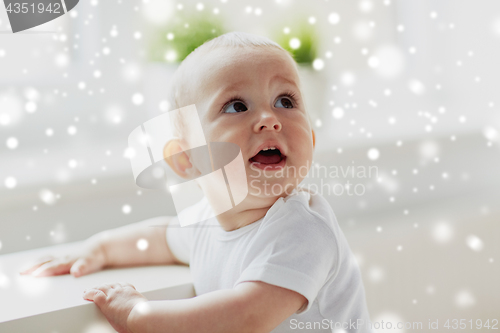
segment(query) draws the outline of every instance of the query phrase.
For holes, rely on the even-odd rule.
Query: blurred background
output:
[[[492,326],[500,308],[499,266],[500,204],[500,97],[498,91],[500,84],[500,2],[493,0],[472,1],[460,0],[357,0],[303,1],[295,0],[251,1],[223,0],[187,1],[162,0],[124,1],[82,0],[74,10],[52,22],[12,35],[5,10],[0,9],[0,255],[29,249],[82,240],[99,231],[157,216],[175,214],[171,197],[164,191],[142,189],[135,185],[127,150],[129,132],[144,122],[171,109],[165,91],[178,64],[193,48],[222,33],[236,30],[268,36],[289,50],[297,60],[308,108],[316,133],[315,166],[338,170],[337,176],[323,177],[311,174],[306,183],[333,188],[335,193],[322,192],[330,202],[361,268],[372,320],[423,322],[422,332],[428,331],[428,319],[444,324],[448,318],[472,320],[475,331],[477,319]],[[363,168],[372,171],[364,175],[357,172]]]

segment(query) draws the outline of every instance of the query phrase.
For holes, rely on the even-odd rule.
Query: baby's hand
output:
[[[127,322],[128,317],[134,306],[147,300],[143,295],[136,291],[135,287],[127,283],[116,283],[112,284],[107,284],[85,290],[84,293],[83,298],[87,300],[92,301],[97,305],[109,322],[118,333],[128,333],[132,332],[128,329]]]
[[[30,274],[37,277],[60,275],[71,273],[73,276],[77,277],[89,274],[100,270],[106,266],[106,257],[101,245],[97,239],[93,238],[89,238],[84,243],[82,248],[74,253],[58,257],[52,256],[48,256],[38,259],[36,263],[24,271],[20,272],[20,274],[25,275]]]

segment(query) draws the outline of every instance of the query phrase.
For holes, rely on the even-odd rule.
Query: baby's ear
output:
[[[191,178],[189,170],[193,167],[188,156],[182,147],[178,139],[172,139],[166,143],[163,150],[163,154],[164,158],[167,163],[172,169],[176,174],[183,178]]]
[[[313,129],[312,130],[312,136],[313,144],[313,148],[315,148],[315,133]]]

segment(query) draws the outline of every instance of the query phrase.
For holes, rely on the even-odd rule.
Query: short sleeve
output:
[[[198,228],[192,225],[180,227],[179,216],[185,220],[191,220],[204,221],[209,214],[210,214],[208,202],[205,197],[197,203],[184,209],[174,218],[170,222],[166,229],[166,238],[168,246],[175,257],[180,261],[186,264],[189,264],[195,236],[194,234]]]
[[[319,292],[329,278],[338,270],[339,260],[338,243],[332,229],[324,219],[308,210],[302,203],[296,200],[289,200],[281,206],[277,212],[265,220],[254,240],[247,251],[243,261],[242,272],[235,285],[246,281],[260,281],[295,291],[305,297],[308,301],[307,305],[298,310],[297,313],[305,312],[310,309]]]
[[[180,226],[179,221],[177,217],[174,217],[170,222],[166,229],[166,238],[168,246],[174,257],[178,259],[181,263],[189,264],[190,260],[191,246],[191,233],[190,235],[191,228],[184,228]]]

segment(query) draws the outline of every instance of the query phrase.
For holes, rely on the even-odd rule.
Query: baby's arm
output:
[[[103,231],[85,240],[81,247],[75,252],[46,257],[42,259],[20,274],[33,274],[37,276],[48,276],[66,274],[70,273],[77,277],[95,272],[105,267],[113,267],[156,264],[175,264],[179,263],[174,257],[167,245],[165,235],[165,226],[160,226],[168,223],[173,217],[157,217],[114,229]],[[138,250],[137,241],[142,238],[149,242],[146,250]]]
[[[302,307],[307,301],[305,297],[293,291],[258,281],[251,281],[238,284],[234,289],[219,290],[189,299],[161,301],[148,301],[130,285],[105,285],[86,291],[84,297],[95,302],[95,303],[118,332],[203,332],[207,333],[240,332],[269,332]]]
[[[177,264],[179,263],[168,247],[165,235],[166,225],[174,217],[162,217],[153,218],[118,228],[105,231],[100,233],[99,236],[107,262],[110,267],[116,267],[142,265],[160,265]],[[146,249],[140,250],[137,245],[139,239],[145,239],[148,245]]]

